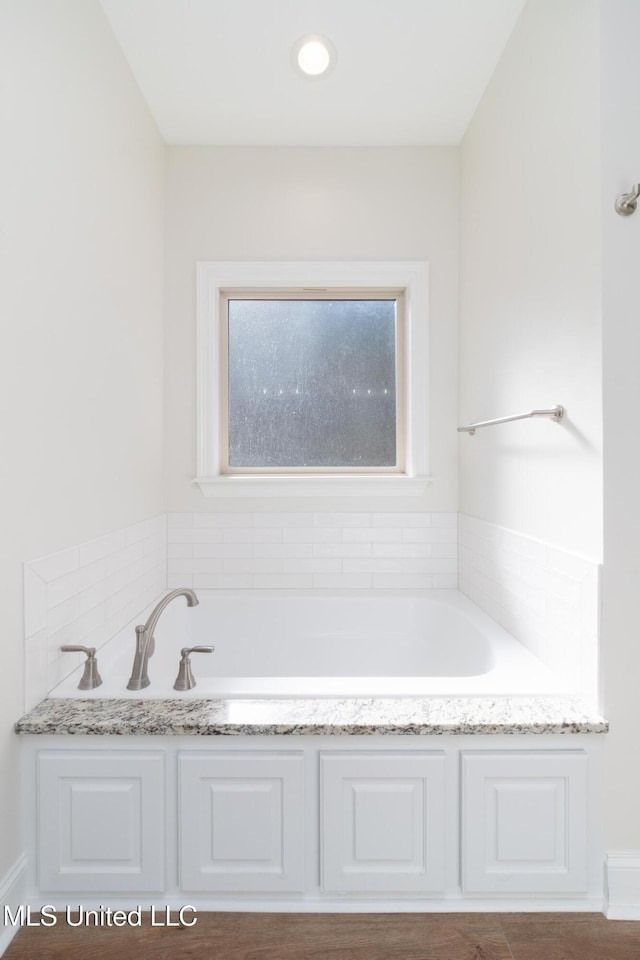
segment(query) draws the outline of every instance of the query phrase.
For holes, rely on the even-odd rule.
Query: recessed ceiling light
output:
[[[331,41],[324,36],[314,34],[305,36],[296,42],[292,50],[292,60],[296,68],[302,72],[305,77],[315,79],[326,76],[335,65],[336,59],[336,51]]]

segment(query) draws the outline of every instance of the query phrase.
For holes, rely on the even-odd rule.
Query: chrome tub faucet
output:
[[[155,647],[154,631],[160,616],[169,603],[178,596],[185,596],[189,608],[198,605],[199,601],[194,591],[189,588],[179,588],[173,590],[160,600],[149,616],[145,624],[136,626],[136,649],[132,672],[131,676],[127,685],[128,690],[139,690],[148,686],[150,682],[148,675],[148,659],[153,654]]]

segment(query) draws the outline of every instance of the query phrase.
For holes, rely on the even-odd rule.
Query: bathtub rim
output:
[[[83,668],[78,667],[46,694],[49,699],[163,699],[170,700],[212,699],[299,699],[444,697],[461,696],[483,697],[530,696],[577,696],[576,692],[518,640],[459,590],[448,589],[384,590],[333,589],[329,590],[297,590],[228,588],[223,590],[196,590],[199,597],[213,598],[222,596],[239,600],[248,596],[264,599],[284,600],[288,597],[319,600],[330,598],[358,600],[389,599],[400,601],[409,598],[444,604],[469,621],[487,637],[496,657],[496,666],[484,674],[467,676],[411,677],[250,677],[219,677],[216,684],[197,683],[191,691],[179,692],[173,689],[174,676],[156,676],[145,690],[131,691],[108,676],[116,664],[133,657],[135,624],[144,620],[157,601],[147,607],[122,630],[99,649],[98,655],[103,685],[90,691],[76,689]]]

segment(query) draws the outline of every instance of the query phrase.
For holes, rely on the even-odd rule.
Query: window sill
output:
[[[405,496],[420,496],[426,489],[432,478],[425,476],[405,476],[355,475],[331,476],[310,475],[304,476],[223,476],[195,478],[193,482],[197,484],[206,498],[221,497],[294,497],[337,496],[341,497],[386,496],[394,497]]]

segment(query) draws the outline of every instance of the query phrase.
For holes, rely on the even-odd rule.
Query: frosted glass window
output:
[[[229,297],[227,321],[227,420],[228,470],[353,469],[398,470],[397,379],[397,299],[245,299]]]

